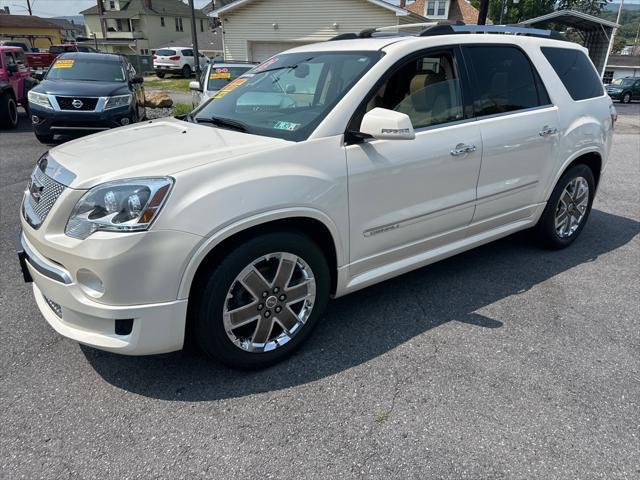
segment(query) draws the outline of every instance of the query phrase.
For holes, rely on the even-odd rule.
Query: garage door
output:
[[[286,42],[251,42],[251,60],[255,62],[262,62],[281,52],[304,44],[300,43]]]

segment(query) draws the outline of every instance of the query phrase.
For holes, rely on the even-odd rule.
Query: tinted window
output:
[[[161,56],[172,56],[176,55],[176,51],[175,50],[167,49],[160,49],[156,51],[156,55]]]
[[[475,46],[465,48],[465,56],[475,73],[475,90],[474,109],[477,116],[489,115],[531,108],[549,104],[549,100],[545,90],[529,60],[522,51],[514,47],[492,46]]]
[[[193,51],[191,50],[182,50],[183,57],[184,56],[190,57],[193,56]]]
[[[541,50],[556,72],[574,101],[603,96],[603,86],[597,73],[590,59],[581,51],[573,49],[569,49],[550,47],[542,47]]]

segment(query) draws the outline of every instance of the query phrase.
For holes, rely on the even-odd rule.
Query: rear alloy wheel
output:
[[[629,92],[625,92],[622,98],[622,102],[626,104],[629,104],[631,101],[631,93]]]
[[[330,281],[328,266],[321,250],[313,241],[304,235],[293,232],[276,232],[255,237],[238,247],[223,259],[209,278],[196,301],[195,336],[202,349],[211,356],[230,366],[238,368],[259,368],[268,366],[286,357],[306,339],[317,322],[328,300]]]
[[[190,78],[191,76],[191,67],[188,65],[184,65],[182,69],[182,76],[185,78]]]
[[[8,92],[4,92],[0,97],[0,127],[11,129],[15,129],[18,124],[18,113],[17,104],[13,96]]]
[[[595,192],[595,182],[591,169],[585,165],[580,164],[573,167],[563,175],[558,182],[536,227],[536,231],[538,238],[546,247],[554,249],[564,248],[570,244],[577,238],[584,226],[590,213]]]

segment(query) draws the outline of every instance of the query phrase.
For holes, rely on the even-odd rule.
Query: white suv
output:
[[[530,227],[543,244],[555,249],[571,245],[584,227],[609,154],[615,110],[582,46],[549,38],[534,30],[505,29],[508,34],[462,35],[463,27],[438,27],[413,36],[370,33],[298,48],[277,55],[221,89],[214,98],[185,118],[154,120],[79,139],[54,148],[39,160],[24,196],[21,213],[24,278],[32,279],[36,301],[45,319],[60,334],[100,349],[135,355],[179,350],[188,331],[206,353],[232,366],[248,368],[268,365],[291,353],[311,334],[329,300]]]
[[[158,77],[163,78],[168,73],[180,74],[185,78],[190,78],[195,70],[195,62],[194,53],[191,47],[168,47],[159,49],[153,54],[153,67]],[[210,62],[209,58],[200,53],[200,69],[205,68]]]

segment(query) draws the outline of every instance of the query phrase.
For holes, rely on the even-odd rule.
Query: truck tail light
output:
[[[169,60],[175,61],[180,60],[181,56],[173,56],[169,57]]]

